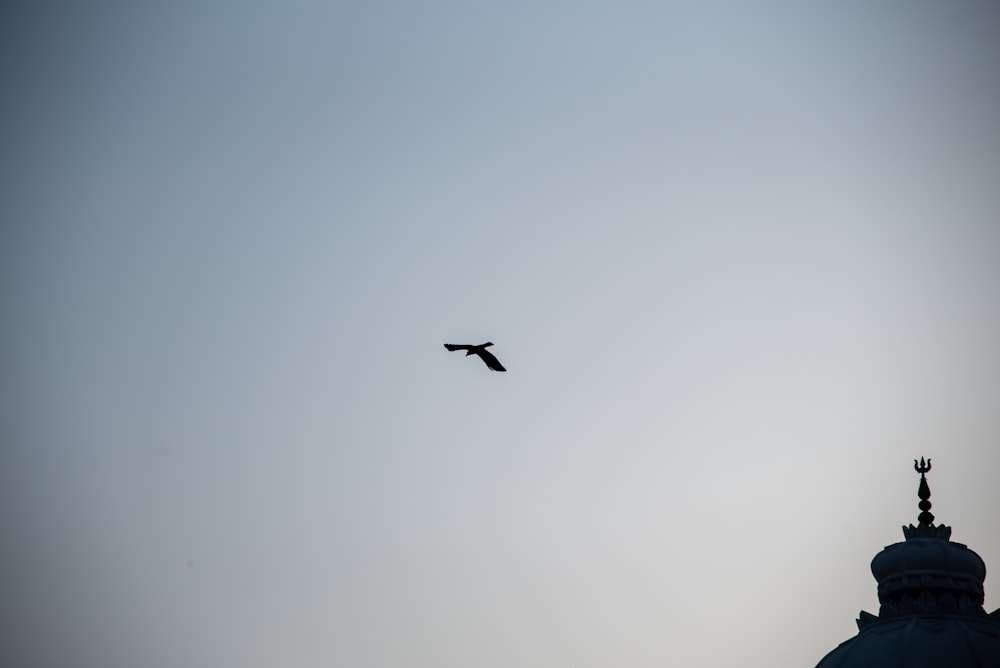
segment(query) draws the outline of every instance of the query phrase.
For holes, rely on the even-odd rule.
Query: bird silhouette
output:
[[[444,344],[445,348],[450,351],[465,350],[467,356],[475,354],[480,357],[487,367],[495,371],[503,372],[507,371],[495,356],[485,349],[488,347],[495,345],[491,342],[487,342],[479,345],[468,345]]]

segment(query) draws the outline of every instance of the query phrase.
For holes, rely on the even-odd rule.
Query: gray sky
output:
[[[987,560],[987,609],[999,607],[1000,418],[1000,10],[994,2],[799,3],[277,2],[6,4],[0,15],[0,174],[2,349],[2,664],[53,668],[464,667],[811,665],[852,634],[858,610],[878,611],[869,559],[917,517],[913,457],[932,456],[933,513]],[[440,345],[489,341],[510,372],[498,375]]]

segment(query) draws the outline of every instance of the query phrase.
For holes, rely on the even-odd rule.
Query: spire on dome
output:
[[[919,461],[914,459],[914,470],[921,475],[918,487],[918,496],[920,500],[918,504],[920,511],[917,526],[911,525],[902,528],[906,539],[921,537],[936,538],[950,540],[951,527],[934,524],[934,516],[930,511],[932,505],[929,499],[931,495],[930,489],[925,474],[931,470],[931,459],[921,457]]]
[[[918,517],[919,526],[933,526],[934,516],[929,512],[932,506],[929,500],[931,493],[926,478],[925,474],[931,470],[931,460],[927,459],[925,463],[923,456],[919,461],[914,460],[914,468],[921,476],[918,491],[918,497],[921,499],[917,507],[922,511]]]

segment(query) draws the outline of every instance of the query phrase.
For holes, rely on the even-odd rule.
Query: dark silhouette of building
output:
[[[887,546],[872,559],[871,570],[878,583],[879,612],[878,616],[862,611],[857,621],[859,633],[833,650],[820,661],[816,668],[1000,668],[1000,609],[988,614],[983,609],[986,568],[980,556],[963,544],[950,541],[951,527],[934,524],[926,473],[931,469],[930,461],[922,459],[913,465],[920,475],[918,526],[903,527],[905,541]]]

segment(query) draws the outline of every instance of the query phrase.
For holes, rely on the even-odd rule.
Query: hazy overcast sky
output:
[[[890,2],[337,2],[5,3],[0,13],[0,342],[1,664],[29,668],[572,668],[679,666],[810,666],[854,632],[858,610],[878,611],[869,559],[918,515],[913,457],[932,456],[933,513],[987,561],[987,610],[1000,606],[1000,10],[995,2],[913,0]],[[509,372],[501,375],[440,345],[489,341]]]

